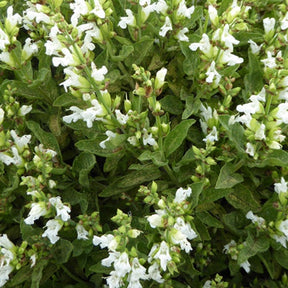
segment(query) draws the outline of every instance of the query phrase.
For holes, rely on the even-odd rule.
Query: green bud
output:
[[[1,1],[0,4],[0,8],[2,8],[6,6],[8,2],[6,1]]]
[[[131,105],[132,107],[131,101],[127,99],[125,99],[124,102],[124,108],[126,113],[128,113],[129,110],[131,110]]]
[[[151,190],[152,194],[158,193],[157,192],[157,183],[153,181],[151,186]]]

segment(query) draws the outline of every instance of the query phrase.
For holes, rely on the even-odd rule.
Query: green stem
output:
[[[92,287],[91,284],[89,284],[90,283],[84,281],[70,272],[64,265],[60,265],[60,266],[67,275],[72,279],[79,283],[87,285],[87,284]]]

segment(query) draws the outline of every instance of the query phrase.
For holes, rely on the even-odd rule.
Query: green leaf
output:
[[[153,47],[154,39],[147,36],[143,36],[140,41],[136,42],[134,45],[134,50],[130,55],[130,57],[126,59],[125,63],[127,67],[131,67],[132,65],[133,64],[140,65],[143,60],[147,55],[151,48]]]
[[[42,278],[43,270],[47,264],[48,262],[48,260],[42,259],[39,262],[38,260],[33,270],[32,275],[32,279],[31,288],[39,288],[40,282]]]
[[[244,179],[242,175],[237,173],[232,172],[235,171],[235,165],[234,165],[231,163],[227,163],[221,168],[220,173],[215,186],[216,189],[226,189],[234,187],[237,184],[243,182]]]
[[[166,111],[170,113],[170,114],[179,115],[183,112],[184,105],[180,99],[174,95],[168,95],[166,96],[160,100],[161,107]]]
[[[288,152],[287,152],[284,150],[272,150],[272,149],[265,155],[263,155],[263,159],[256,161],[253,162],[248,164],[249,167],[258,167],[260,168],[270,166],[274,166],[287,167],[288,165]]]
[[[159,167],[164,166],[168,163],[168,161],[164,161],[162,160],[162,156],[160,151],[155,151],[153,152],[149,150],[144,151],[138,158],[141,162],[152,160],[150,161],[154,162],[152,163]]]
[[[88,175],[93,168],[96,163],[96,159],[94,155],[92,153],[86,152],[82,152],[76,157],[75,158],[73,162],[72,171],[79,173],[79,182],[82,186],[87,187],[89,187],[89,180]]]
[[[104,189],[99,195],[99,196],[104,197],[108,197],[116,195],[128,190],[134,187],[137,187],[142,184],[146,182],[149,182],[158,179],[161,175],[161,173],[157,166],[151,165],[142,165],[140,169],[129,173],[125,176],[119,178],[111,184]]]
[[[54,260],[56,264],[62,264],[68,262],[69,259],[72,251],[73,251],[73,246],[71,242],[67,240],[63,239],[60,239],[53,247],[50,254],[54,256]]]
[[[225,197],[228,202],[235,208],[237,209],[241,209],[242,211],[247,212],[251,210],[255,212],[259,211],[261,207],[260,203],[256,199],[254,196],[252,191],[247,187],[243,185],[238,185],[233,192],[229,194]]]
[[[73,105],[80,105],[78,104],[82,102],[77,98],[71,94],[69,93],[65,93],[57,97],[53,103],[53,106],[58,107],[64,107],[69,106],[69,107]]]
[[[44,148],[48,148],[53,150],[58,153],[57,154],[58,157],[62,158],[61,153],[56,137],[51,133],[45,131],[41,128],[39,124],[33,121],[27,121],[26,123],[28,128],[32,131],[35,136],[40,142],[40,143],[44,145]]]
[[[280,248],[282,249],[274,251],[273,255],[275,256],[272,258],[276,259],[276,260],[283,268],[288,269],[288,253],[287,249]]]
[[[98,262],[98,263],[89,267],[89,271],[97,273],[105,274],[109,274],[111,272],[112,268],[113,267],[106,267],[101,264],[101,262]]]
[[[133,54],[134,48],[132,45],[123,45],[121,51],[120,49],[119,55],[115,56],[111,56],[111,59],[116,62],[120,61],[124,61],[132,52]]]
[[[259,253],[264,252],[268,250],[270,245],[269,243],[269,239],[266,235],[264,236],[260,236],[259,238],[249,233],[244,245],[243,249],[241,249],[238,255],[237,261],[239,265],[240,264],[244,262],[250,258],[251,257]]]
[[[25,266],[18,271],[16,273],[13,277],[9,282],[9,287],[16,287],[14,286],[20,287],[17,285],[19,285],[24,282],[30,282],[31,280],[31,278],[32,270],[30,266]]]
[[[220,228],[224,228],[223,224],[216,218],[211,215],[210,213],[205,211],[206,212],[203,212],[197,213],[197,216],[200,221],[204,224],[205,224],[210,227]]]
[[[244,81],[247,94],[250,95],[254,93],[256,92],[254,91],[260,91],[263,87],[263,69],[257,56],[255,55],[249,50],[248,55],[249,59],[249,63],[248,68],[249,73],[245,75]]]
[[[232,192],[233,192],[233,189],[217,189],[210,187],[212,188],[204,189],[201,195],[201,199],[200,203],[202,204],[216,201],[222,198],[227,196],[228,195]]]
[[[179,124],[165,137],[164,142],[164,150],[167,157],[173,153],[182,143],[185,139],[187,135],[189,129],[191,125],[192,125],[197,121],[193,119],[187,119],[189,120],[184,120]]]

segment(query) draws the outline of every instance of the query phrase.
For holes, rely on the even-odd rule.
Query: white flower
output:
[[[105,133],[107,137],[107,138],[99,143],[99,145],[102,149],[106,149],[106,145],[105,143],[109,141],[113,138],[115,138],[117,134],[109,130],[108,129]]]
[[[149,266],[148,271],[149,277],[153,280],[159,283],[163,283],[164,281],[164,280],[161,275],[160,273],[159,266],[157,262],[154,262],[153,265]]]
[[[22,105],[20,109],[20,114],[21,116],[25,116],[26,114],[30,113],[32,109],[32,105]]]
[[[281,236],[274,234],[272,237],[275,241],[279,243],[285,248],[287,248],[286,241],[287,243],[287,239],[286,236],[283,235]]]
[[[288,27],[288,12],[287,12],[284,17],[281,21],[281,30],[286,30]]]
[[[178,188],[176,192],[174,202],[177,203],[181,203],[187,199],[189,196],[190,198],[190,196],[192,192],[192,190],[189,186],[187,189],[183,189],[182,187],[180,188]]]
[[[112,234],[108,234],[106,235],[102,235],[101,237],[95,236],[93,238],[93,245],[97,246],[100,245],[101,249],[107,248],[112,251],[115,251],[118,245],[117,241],[116,241],[114,236]]]
[[[214,26],[217,26],[219,21],[218,17],[218,13],[216,8],[214,6],[210,5],[208,7],[208,11],[209,17],[211,21]]]
[[[0,50],[4,50],[7,44],[8,46],[10,43],[9,37],[0,27]]]
[[[18,152],[18,149],[14,146],[12,146],[11,149],[11,151],[13,155],[13,157],[12,157],[7,154],[3,152],[0,153],[0,161],[2,161],[5,165],[9,166],[9,165],[13,164],[17,166],[19,166],[21,165],[23,161]]]
[[[21,24],[22,20],[22,17],[17,13],[13,15],[13,6],[9,6],[7,9],[7,16],[5,20],[5,25],[7,30],[10,32],[18,25],[16,24]]]
[[[166,214],[165,210],[159,210],[161,209],[154,211],[158,214],[154,214],[150,216],[147,216],[147,220],[152,228],[161,227],[163,227],[162,218],[162,216]]]
[[[104,74],[105,75],[106,75],[108,71],[106,67],[107,66],[103,66],[99,69],[97,69],[95,63],[93,62],[92,61],[91,66],[92,71],[91,76],[96,80],[94,81],[98,81],[100,82],[104,80],[105,78]]]
[[[157,143],[155,139],[153,137],[151,133],[149,135],[146,129],[144,127],[143,129],[143,145],[147,146],[146,145],[148,144],[152,146],[157,145]]]
[[[237,244],[236,243],[234,240],[231,240],[230,242],[225,245],[224,246],[223,251],[225,254],[229,254],[229,250],[233,247],[236,247]]]
[[[108,277],[106,278],[106,282],[109,286],[109,288],[118,288],[123,287],[123,283],[124,284],[121,276],[118,275],[116,271],[112,271]]]
[[[207,75],[206,82],[209,83],[213,83],[215,80],[215,84],[217,84],[218,85],[220,81],[221,77],[221,76],[217,71],[215,68],[215,61],[212,61],[212,62],[207,71],[205,74]]]
[[[168,6],[165,0],[160,0],[156,3],[155,10],[158,13],[165,14],[168,8]]]
[[[253,224],[255,224],[255,223],[259,225],[260,226],[266,225],[265,224],[265,219],[256,215],[251,211],[250,211],[246,214],[246,218],[252,221]]]
[[[20,137],[16,134],[15,130],[11,130],[10,133],[18,150],[18,152],[22,153],[23,151],[27,146],[30,142],[32,136],[30,135],[24,135],[21,137]]]
[[[266,139],[265,130],[266,126],[265,128],[265,124],[262,123],[255,133],[255,139],[257,140],[261,140]]]
[[[129,287],[132,288],[137,287],[137,281],[138,283],[140,279],[145,280],[149,279],[149,275],[146,274],[146,268],[142,266],[139,262],[138,258],[133,258],[131,268],[131,272],[128,277],[127,279],[129,282],[129,284],[127,288]],[[138,287],[142,287],[141,285]]]
[[[171,229],[170,234],[171,239],[173,244],[180,244],[180,246],[181,250],[185,250],[186,253],[188,253],[193,250],[192,249],[190,242],[189,242],[184,234],[180,231],[174,228],[175,229]]]
[[[0,265],[1,263],[0,268],[0,287],[3,287],[9,279],[9,274],[14,270],[13,266],[9,265],[10,264],[6,265],[3,265],[1,260]]]
[[[227,47],[229,52],[233,52],[233,44],[237,45],[241,41],[236,40],[229,32],[229,25],[227,24],[223,27],[225,28],[220,28],[215,31],[212,39],[215,41],[219,40],[220,42],[224,43],[225,47]]]
[[[116,251],[111,251],[113,252],[109,252],[109,256],[106,258],[101,260],[101,264],[106,267],[110,267],[112,264],[113,263],[120,257],[120,252]]]
[[[168,262],[173,259],[171,257],[171,256],[169,252],[169,247],[165,241],[162,241],[159,248],[158,249],[157,253],[154,255],[154,259],[159,259],[160,261],[160,265],[163,271],[166,271]]]
[[[190,31],[189,30],[187,27],[185,27],[179,31],[175,37],[180,41],[188,42],[189,40],[189,38],[184,34]]]
[[[61,238],[57,235],[59,231],[62,227],[63,226],[63,222],[60,220],[52,219],[47,222],[45,226],[47,228],[45,232],[42,235],[42,237],[48,237],[51,243],[54,244]]]
[[[115,112],[117,120],[121,125],[125,125],[129,119],[129,116],[121,113],[122,112],[118,109],[116,109]]]
[[[181,217],[177,217],[176,222],[174,225],[174,228],[180,231],[190,240],[191,240],[197,237],[197,235],[193,229],[191,227],[189,223],[185,223],[185,222]]]
[[[274,28],[276,20],[273,18],[265,18],[264,20],[263,18],[263,23],[265,34],[267,34],[272,31],[274,31]]]
[[[161,37],[165,37],[168,31],[172,31],[173,30],[172,25],[172,23],[169,17],[167,15],[165,18],[165,22],[163,26],[160,29],[159,34]]]
[[[279,183],[275,183],[274,186],[274,191],[279,194],[282,193],[287,193],[288,187],[287,188],[287,183],[283,177],[281,177],[281,182]]]
[[[202,288],[211,288],[211,285],[212,281],[211,280],[207,280],[204,284]]]
[[[256,99],[254,99],[254,101],[241,105],[237,105],[236,109],[239,113],[240,112],[247,114],[255,114],[255,113],[260,111],[261,108],[260,105],[259,101]]]
[[[278,117],[277,123],[280,124],[285,123],[283,124],[288,124],[288,102],[283,102],[285,103],[280,103],[278,106],[278,111],[276,115],[277,119]]]
[[[137,146],[138,142],[137,137],[135,136],[131,136],[127,138],[127,141],[133,146]]]
[[[22,50],[22,54],[21,61],[23,62],[30,58],[32,55],[38,52],[38,45],[35,43],[33,43],[31,38],[27,38],[25,41],[25,43]]]
[[[278,228],[279,230],[280,231],[284,234],[287,239],[288,239],[288,219],[286,220],[281,222]]]
[[[247,259],[246,261],[240,264],[240,268],[241,267],[246,271],[244,272],[249,273],[250,271],[250,266],[251,266],[249,262],[248,261]]]
[[[48,210],[46,208],[46,203],[42,201],[41,202],[33,203],[31,205],[31,209],[29,213],[27,218],[24,219],[24,222],[29,225],[33,225],[35,221],[36,220],[40,218],[42,216],[44,216],[48,214]]]
[[[64,48],[63,47],[62,52],[64,55],[64,57],[60,56],[61,57],[54,57],[52,58],[52,62],[55,67],[57,67],[60,65],[64,67],[67,66],[76,66],[80,64],[78,57],[75,57],[68,48]]]
[[[58,217],[59,217],[65,222],[69,220],[70,219],[70,215],[69,214],[71,211],[70,207],[67,206],[62,203],[60,196],[56,196],[58,197],[53,197],[49,199],[49,202],[56,208],[57,216]]]
[[[31,264],[30,268],[31,266],[31,268],[35,266],[36,262],[36,254],[34,254],[30,256]]]
[[[183,16],[189,19],[191,18],[191,16],[193,13],[195,9],[194,5],[189,8],[187,8],[185,1],[186,0],[182,0],[179,5],[177,12],[178,17],[179,16]]]
[[[157,70],[155,81],[154,87],[156,90],[162,88],[165,82],[165,77],[167,73],[167,69],[163,67],[164,68],[161,68],[158,72]]]
[[[3,109],[0,107],[0,126],[3,122],[5,113]]]
[[[132,11],[129,9],[125,9],[125,11],[127,15],[127,17],[122,17],[120,18],[120,22],[118,24],[122,29],[126,29],[128,25],[129,26],[130,26],[134,27],[136,24],[136,20],[134,16]]]
[[[263,46],[263,42],[260,46],[258,45],[254,42],[254,41],[250,39],[249,41],[248,39],[248,42],[250,45],[251,50],[253,54],[258,55],[260,51],[262,46]]]
[[[225,64],[227,64],[229,66],[234,66],[234,65],[243,63],[244,59],[233,54],[229,50],[225,50],[225,51],[221,53],[220,62],[220,63]]]
[[[122,252],[124,253],[121,253],[120,257],[114,261],[114,268],[118,276],[123,277],[132,270],[131,266],[129,262],[129,257],[127,253],[126,252]]]
[[[13,68],[14,66],[15,68],[16,64],[14,58],[12,57],[12,53],[7,52],[9,51],[5,51],[0,54],[0,62],[2,61],[4,63],[8,65]],[[1,42],[0,44],[1,46]]]
[[[246,149],[245,152],[251,156],[254,157],[255,153],[255,149],[253,145],[252,144],[248,142],[246,145]]]
[[[267,58],[260,61],[265,65],[265,67],[271,68],[272,69],[277,67],[276,60],[276,58],[272,56],[271,52],[269,51],[267,51]]]
[[[90,11],[90,14],[94,14],[98,17],[102,19],[106,18],[105,17],[105,12],[102,7],[99,1],[98,0],[94,0],[94,9]]]
[[[89,233],[88,232],[79,222],[76,226],[77,235],[77,239],[80,239],[87,240],[88,238]]]
[[[210,42],[210,40],[207,34],[204,33],[199,43],[192,43],[189,45],[189,49],[193,50],[191,51],[195,51],[199,48],[203,53],[205,55],[210,58],[216,55],[217,55],[217,51],[218,51],[217,47],[212,46]]]
[[[212,129],[212,131],[202,140],[205,142],[212,142],[210,143],[217,141],[218,141],[218,132],[216,127],[214,125]]]

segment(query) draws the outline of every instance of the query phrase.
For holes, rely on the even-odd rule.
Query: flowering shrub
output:
[[[107,287],[111,288],[168,287],[178,288],[191,287],[256,287],[287,288],[288,246],[288,139],[288,0],[222,0],[138,0],[49,0],[15,1],[0,1],[0,220],[0,287]]]

